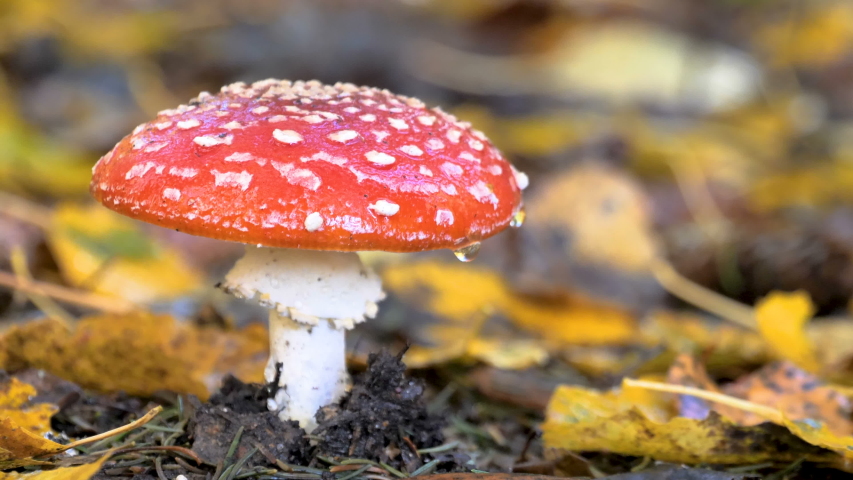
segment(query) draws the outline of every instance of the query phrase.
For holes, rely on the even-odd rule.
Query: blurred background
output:
[[[350,335],[354,353],[413,342],[409,365],[427,366],[455,360],[497,368],[470,380],[487,393],[506,396],[493,372],[538,367],[561,382],[607,384],[627,373],[665,370],[675,351],[705,352],[714,374],[730,379],[779,354],[754,332],[738,330],[750,305],[774,290],[807,292],[820,316],[846,318],[853,277],[853,3],[845,0],[385,0],[3,0],[0,4],[0,285],[0,319],[8,325],[43,316],[69,320],[92,312],[120,313],[135,305],[228,330],[265,319],[263,311],[221,295],[212,287],[243,249],[238,245],[186,236],[122,218],[92,203],[87,192],[93,163],[136,125],[197,95],[232,82],[276,78],[344,81],[381,87],[439,105],[482,130],[532,182],[526,193],[527,224],[486,241],[477,261],[462,265],[448,251],[415,256],[369,254],[365,257],[383,273],[389,294],[378,320]],[[541,409],[555,381],[546,381],[541,395],[519,400]],[[849,348],[826,349],[834,366],[848,359]],[[820,341],[846,340],[834,330]]]

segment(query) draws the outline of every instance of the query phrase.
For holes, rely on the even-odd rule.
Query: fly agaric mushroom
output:
[[[475,253],[480,241],[522,220],[521,191],[528,183],[525,175],[515,170],[483,134],[439,109],[427,109],[421,101],[374,88],[269,79],[248,85],[241,82],[224,87],[215,95],[204,92],[187,105],[160,112],[155,120],[139,126],[94,165],[91,193],[108,208],[137,219],[199,236],[247,243],[246,253],[226,276],[223,288],[239,297],[256,298],[270,309],[271,355],[264,375],[270,383],[277,377],[279,388],[268,403],[284,419],[295,419],[310,432],[317,409],[338,399],[348,387],[343,332],[377,313],[377,302],[384,297],[378,277],[360,262],[356,250],[407,252],[449,248],[463,260]]]

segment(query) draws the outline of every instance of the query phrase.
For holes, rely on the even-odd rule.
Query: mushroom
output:
[[[346,391],[349,381],[345,361],[345,331],[377,313],[377,303],[384,297],[379,278],[359,261],[357,250],[408,252],[448,248],[464,261],[474,256],[481,240],[523,220],[521,192],[528,182],[525,175],[515,170],[482,133],[437,108],[428,110],[421,101],[374,88],[269,79],[249,85],[241,82],[226,86],[216,95],[205,92],[179,108],[159,112],[157,118],[139,126],[99,160],[93,169],[91,192],[106,207],[136,219],[196,235],[248,244],[245,254],[225,277],[223,289],[239,297],[253,298],[269,308],[271,351],[264,378],[280,386],[267,403],[281,418],[297,420],[308,431],[312,431],[317,408],[335,401]]]

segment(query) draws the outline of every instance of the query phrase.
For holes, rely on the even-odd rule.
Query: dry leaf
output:
[[[755,316],[759,331],[771,347],[780,357],[788,359],[807,371],[815,372],[821,368],[814,347],[805,329],[806,325],[814,313],[814,307],[807,293],[803,292],[786,293],[780,292],[773,292],[756,304]]]
[[[262,382],[268,347],[267,329],[256,323],[240,331],[225,331],[211,327],[198,327],[177,321],[170,316],[137,313],[123,316],[93,316],[82,319],[70,330],[64,324],[51,320],[37,321],[11,327],[0,340],[0,368],[14,370],[30,367],[40,368],[85,387],[103,391],[124,391],[132,395],[147,396],[159,390],[189,393],[205,398],[219,386],[220,379],[227,373],[232,373],[246,381]]]
[[[39,464],[40,462],[33,460],[34,457],[56,454],[65,450],[64,446],[46,439],[18,425],[10,417],[0,417],[0,470],[14,468],[22,466]]]
[[[87,480],[96,474],[101,468],[104,463],[109,457],[109,455],[105,455],[94,463],[71,467],[66,467],[49,470],[31,472],[27,473],[12,472],[4,473],[0,472],[0,480]]]
[[[834,453],[816,448],[789,434],[784,428],[771,424],[753,427],[742,427],[713,413],[703,420],[675,417],[653,420],[643,409],[649,409],[649,399],[636,404],[619,392],[602,393],[582,388],[562,386],[555,393],[550,402],[543,427],[543,438],[545,446],[572,451],[606,451],[625,455],[648,456],[657,460],[679,463],[747,464],[768,461],[786,462],[806,458],[817,461],[835,459]]]
[[[383,273],[384,287],[429,318],[408,324],[415,342],[407,354],[407,363],[414,366],[424,366],[468,356],[505,368],[520,369],[543,363],[547,359],[549,351],[571,345],[624,345],[636,342],[638,336],[637,321],[623,310],[569,299],[546,303],[512,293],[495,272],[471,266],[433,262],[422,262],[390,266]],[[518,326],[530,334],[526,339]]]
[[[56,209],[48,237],[54,256],[64,276],[74,286],[85,287],[101,293],[118,296],[139,303],[176,298],[194,291],[200,286],[201,274],[187,264],[176,250],[155,241],[144,233],[135,222],[98,205],[83,207],[72,204],[63,204]]]
[[[540,191],[527,202],[528,221],[524,228],[537,229],[551,229],[563,234],[566,239],[564,254],[584,263],[604,265],[630,272],[645,272],[658,250],[652,233],[647,201],[641,189],[633,180],[616,170],[599,164],[583,164],[540,185]]]
[[[31,404],[30,399],[38,394],[36,389],[30,385],[11,377],[0,389],[0,418],[7,418],[11,420],[17,425],[38,435],[42,435],[51,431],[50,419],[58,410],[57,406],[46,403]]]

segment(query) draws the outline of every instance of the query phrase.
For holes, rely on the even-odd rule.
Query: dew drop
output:
[[[468,262],[472,261],[476,258],[481,246],[480,242],[476,242],[469,245],[453,251],[453,252],[457,259],[463,262]]]
[[[523,224],[526,218],[526,212],[523,207],[517,212],[515,214],[509,224],[510,227],[515,228],[520,228]]]

